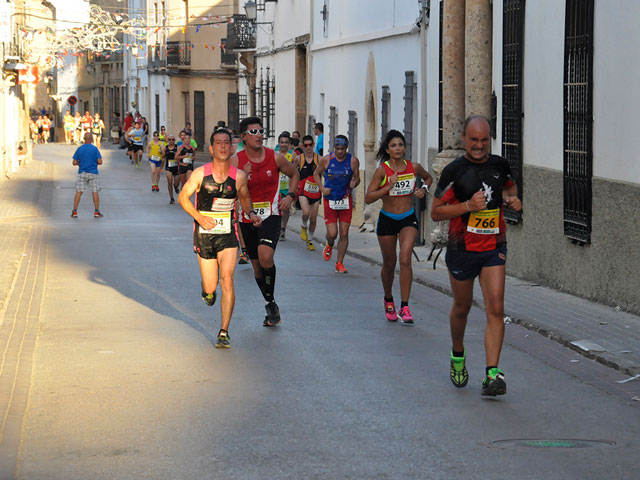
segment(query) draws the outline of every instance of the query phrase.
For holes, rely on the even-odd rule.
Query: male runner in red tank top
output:
[[[263,146],[263,137],[264,131],[261,120],[257,117],[247,117],[240,124],[240,132],[245,148],[232,157],[231,163],[248,174],[248,188],[252,203],[253,211],[262,218],[262,224],[257,227],[251,223],[244,208],[240,226],[250,260],[252,264],[256,281],[265,300],[266,315],[263,325],[269,327],[277,325],[281,319],[279,309],[274,297],[276,270],[274,259],[275,249],[280,236],[281,222],[280,211],[288,211],[295,197],[299,181],[298,170],[280,153]],[[279,171],[290,177],[289,193],[282,198],[279,191]]]

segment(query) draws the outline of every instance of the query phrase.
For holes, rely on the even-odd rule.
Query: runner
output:
[[[167,137],[168,144],[165,148],[166,170],[166,175],[170,200],[169,204],[175,204],[174,196],[173,192],[179,193],[179,185],[180,179],[178,171],[178,162],[175,158],[178,148],[175,144],[175,138],[172,134]]]
[[[133,126],[126,135],[127,139],[131,144],[130,148],[132,161],[134,162],[137,169],[142,160],[143,151],[144,131],[143,130],[138,122],[134,122]]]
[[[348,237],[353,205],[352,190],[360,183],[359,170],[359,160],[353,154],[347,153],[348,143],[347,137],[343,135],[337,135],[334,141],[335,147],[332,153],[323,157],[314,173],[315,184],[322,185],[322,177],[325,173],[324,186],[321,190],[324,198],[323,203],[326,228],[326,242],[323,252],[323,257],[326,262],[331,259],[334,243],[339,231],[340,235],[335,272],[342,274],[349,273],[343,264],[349,241]]]
[[[165,126],[161,126],[159,134],[159,140],[165,144],[165,147],[167,143],[166,136],[166,131]]]
[[[82,135],[82,121],[83,119],[79,111],[75,113],[74,122],[74,143],[79,145],[80,143],[81,145]]]
[[[219,129],[211,135],[209,151],[212,161],[194,171],[180,193],[179,202],[185,211],[194,218],[194,250],[197,255],[202,279],[202,299],[208,306],[213,306],[216,299],[216,290],[219,279],[222,291],[221,304],[221,326],[215,346],[217,348],[230,348],[229,325],[235,302],[234,279],[238,246],[234,205],[237,198],[241,202],[244,211],[248,211],[252,227],[259,228],[263,220],[252,210],[247,185],[247,177],[244,171],[238,169],[229,162],[231,154],[231,135],[226,129]],[[196,193],[194,205],[190,203],[190,196]]]
[[[42,122],[43,136],[43,143],[49,143],[50,134],[51,122],[50,118],[46,115],[43,118]]]
[[[103,120],[100,117],[100,113],[95,113],[93,121],[92,131],[94,138],[96,147],[101,149],[101,141],[105,127]]]
[[[178,146],[178,150],[175,157],[179,162],[178,171],[181,184],[183,188],[193,171],[194,166],[193,163],[196,157],[196,152],[195,147],[192,146],[191,142],[191,138],[189,134],[185,132],[183,142]]]
[[[489,154],[490,126],[488,119],[481,116],[471,116],[465,120],[462,136],[466,153],[445,167],[438,182],[431,210],[431,218],[435,221],[449,220],[449,236],[445,258],[454,298],[450,316],[452,342],[450,377],[455,386],[461,388],[467,385],[466,354],[463,343],[466,324],[473,298],[474,277],[478,277],[483,293],[487,322],[485,334],[486,366],[486,376],[482,384],[482,394],[493,396],[506,394],[505,374],[497,367],[504,336],[504,301],[506,248],[506,226],[503,215],[503,202],[518,212],[523,207],[517,196],[517,186],[512,180],[508,161],[501,157]]]
[[[92,132],[93,120],[88,110],[87,110],[81,120],[82,136],[84,139],[84,134],[88,132]]]
[[[298,200],[302,213],[302,224],[300,236],[302,240],[306,242],[308,251],[314,251],[315,247],[312,242],[314,231],[315,233],[318,212],[322,195],[319,187],[314,178],[313,174],[319,162],[319,156],[313,151],[314,147],[314,141],[312,136],[308,135],[303,137],[302,142],[302,146],[304,153],[296,157],[294,164],[297,165],[300,176],[300,183],[298,189]]]
[[[165,150],[164,144],[160,141],[158,132],[154,130],[152,140],[149,144],[147,149],[149,164],[151,169],[152,191],[159,192],[159,184],[160,176],[164,164]],[[170,195],[172,196],[172,188],[169,186]]]
[[[283,131],[278,138],[278,145],[276,151],[284,155],[288,162],[293,163],[294,152],[290,149],[291,146],[290,139],[290,133],[286,131]],[[285,173],[281,171],[279,175],[279,182],[280,196],[285,197],[289,192],[289,176]],[[281,211],[282,221],[280,236],[280,240],[285,240],[285,234],[291,210]]]
[[[382,165],[375,171],[365,196],[365,201],[368,205],[382,198],[382,205],[377,226],[377,235],[383,259],[381,277],[384,293],[383,303],[387,320],[394,323],[398,318],[392,292],[397,257],[396,253],[398,240],[400,245],[400,279],[401,301],[399,313],[402,324],[413,325],[414,320],[408,305],[412,282],[412,252],[418,232],[419,225],[413,206],[413,197],[424,198],[433,180],[430,174],[419,164],[405,160],[405,138],[398,130],[390,130],[383,141],[377,155]],[[415,188],[417,176],[424,181],[423,188]]]
[[[240,228],[238,228],[237,231],[239,243],[240,243],[241,251],[239,258],[239,264],[247,264],[250,262],[246,246],[244,240],[242,236],[242,232]],[[234,155],[243,149],[239,148],[241,141],[240,136],[233,134],[232,130],[232,155]],[[237,211],[240,211],[241,205],[240,207],[239,202],[236,202]]]
[[[67,109],[63,120],[65,135],[65,144],[70,145],[73,141],[74,119],[73,117]]]
[[[254,209],[262,219],[262,225],[258,227],[252,225],[245,213],[242,217],[241,230],[254,271],[254,276],[265,301],[266,316],[263,325],[269,327],[277,325],[281,319],[279,308],[275,301],[274,295],[276,275],[276,267],[274,263],[274,254],[278,242],[281,224],[281,218],[279,212],[288,210],[294,200],[299,181],[298,171],[286,159],[283,155],[263,146],[263,135],[262,120],[256,116],[241,120],[240,129],[245,148],[233,157],[231,162],[248,174],[248,187]],[[279,171],[285,172],[290,180],[290,191],[284,198],[279,195]]]
[[[36,125],[38,129],[38,142],[36,143],[40,144],[43,143],[43,116],[39,115],[35,122]]]

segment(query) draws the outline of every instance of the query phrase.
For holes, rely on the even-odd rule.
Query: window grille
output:
[[[329,132],[330,142],[329,146],[331,151],[334,151],[334,142],[336,134],[337,114],[337,110],[335,106],[330,106],[329,121]]]
[[[239,128],[240,114],[239,115],[240,107],[240,103],[239,94],[235,92],[228,92],[227,99],[227,115],[228,127],[236,132],[237,132]]]
[[[238,14],[234,14],[227,24],[227,34],[225,46],[227,51],[242,50],[252,50],[256,48],[256,26],[255,21],[249,20],[246,15]]]
[[[248,117],[248,96],[245,94],[239,94],[238,97],[238,104],[239,118],[242,119]]]
[[[592,162],[593,158],[592,141],[593,34],[594,0],[566,0],[565,30],[564,108],[564,157],[563,166],[564,188],[564,234],[575,242],[581,244],[590,243],[592,220]]]
[[[315,116],[311,115],[309,115],[308,120],[307,134],[310,135],[314,136],[314,128],[316,123]]]
[[[503,9],[503,69],[502,92],[502,156],[508,160],[514,180],[518,187],[518,198],[523,199],[522,167],[523,163],[522,147],[523,141],[522,125],[524,116],[522,99],[523,83],[524,24],[525,0],[504,0]],[[504,217],[508,223],[520,223],[522,219],[522,212],[517,212],[505,206]]]
[[[390,101],[390,91],[389,86],[382,86],[382,93],[381,100],[382,104],[381,107],[381,138],[384,139],[389,129],[389,123]]]
[[[407,160],[413,161],[412,153],[413,122],[415,91],[416,85],[414,81],[414,71],[405,71],[404,98],[404,121],[405,151],[405,155]]]
[[[260,74],[260,79],[257,83],[256,90],[256,115],[262,119],[265,132],[265,138],[271,138],[275,136],[275,77],[270,74],[270,67],[266,67],[266,77],[262,68]]]
[[[348,151],[349,152],[355,155],[357,152],[357,115],[355,111],[349,110],[348,113],[348,138],[349,142]]]

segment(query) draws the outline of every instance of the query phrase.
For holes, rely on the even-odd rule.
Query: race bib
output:
[[[413,173],[399,175],[397,181],[389,192],[389,196],[402,196],[411,194],[414,190],[416,179]]]
[[[142,139],[141,137],[137,136],[135,138],[134,136],[134,141],[141,141]]]
[[[174,160],[168,160],[168,162],[167,166],[170,167],[176,167],[178,164],[178,162]]]
[[[500,209],[483,210],[470,213],[467,228],[468,232],[485,235],[489,235],[498,234],[500,229],[499,227]]]
[[[279,189],[282,190],[288,190],[289,186],[289,181],[290,181],[289,177],[285,174],[281,172],[279,175]]]
[[[160,161],[161,159],[161,157],[156,155],[151,155],[150,159],[154,161]]]
[[[220,212],[200,211],[201,214],[208,217],[214,219],[215,223],[214,227],[210,229],[204,229],[201,225],[199,228],[199,233],[204,234],[227,234],[231,233],[231,211],[224,212]]]
[[[266,220],[271,214],[272,210],[271,203],[269,202],[254,202],[253,205],[253,209],[256,213],[262,220]]]
[[[313,182],[310,182],[308,179],[305,183],[304,190],[306,192],[314,194],[319,192],[319,185]]]
[[[350,208],[348,195],[338,200],[329,200],[329,207],[334,210],[347,210]]]
[[[193,155],[189,155],[189,156],[182,159],[182,163],[189,165],[193,163],[192,156]]]

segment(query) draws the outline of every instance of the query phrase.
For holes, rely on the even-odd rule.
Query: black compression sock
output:
[[[487,366],[486,369],[486,374],[488,377],[490,369],[495,368],[497,368],[497,366]]]
[[[408,302],[402,301],[401,302],[401,308],[406,307],[408,307]]]
[[[386,302],[393,302],[393,298],[392,296],[388,298],[385,295],[384,300]]]
[[[263,294],[264,298],[268,303],[274,301],[274,295],[276,275],[276,268],[274,264],[272,267],[267,269],[263,268],[264,290]]]
[[[265,285],[264,281],[264,277],[259,277],[261,278],[255,277],[256,282],[261,292],[266,301]]]
[[[458,352],[452,349],[452,356],[460,358],[464,357],[464,350],[460,352]]]

